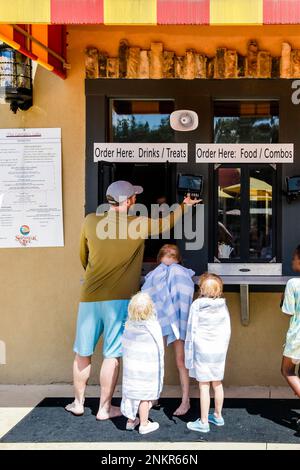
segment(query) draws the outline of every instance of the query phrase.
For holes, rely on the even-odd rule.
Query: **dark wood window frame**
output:
[[[268,164],[226,164],[216,167],[211,164],[210,173],[211,185],[213,189],[213,202],[210,215],[212,222],[211,239],[213,242],[210,247],[209,256],[210,262],[214,262],[216,255],[217,238],[218,228],[217,224],[218,220],[217,214],[218,208],[218,180],[216,174],[216,169],[220,167],[233,168],[241,168],[241,213],[246,214],[241,225],[241,254],[240,258],[228,259],[229,260],[222,259],[221,263],[267,263],[272,261],[265,259],[257,259],[249,257],[249,249],[250,241],[249,237],[250,221],[250,200],[249,198],[250,170],[262,168],[268,166]],[[274,170],[272,186],[274,191],[272,201],[272,230],[273,234],[272,253],[272,260],[281,263],[282,259],[282,249],[281,230],[277,230],[281,225],[281,213],[280,209],[281,191],[281,182],[282,178],[281,171],[281,166],[278,164]]]
[[[190,261],[195,260],[195,270],[202,272],[207,268],[207,263],[213,261],[211,242],[213,233],[211,213],[211,209],[214,192],[213,187],[213,165],[195,163],[194,144],[198,142],[213,142],[213,101],[222,99],[232,100],[279,100],[280,125],[279,134],[279,142],[298,142],[298,134],[295,130],[295,123],[299,121],[300,108],[291,103],[291,89],[292,80],[255,80],[251,79],[203,80],[195,80],[191,81],[170,79],[157,80],[87,79],[85,83],[86,91],[86,198],[85,213],[94,212],[98,204],[99,179],[100,165],[93,162],[93,142],[103,142],[108,141],[108,103],[110,98],[139,99],[174,99],[176,109],[191,109],[199,113],[199,129],[190,133],[176,133],[175,142],[184,142],[189,141],[189,164],[178,165],[178,172],[199,173],[204,176],[205,226],[205,240],[204,247],[199,254],[191,256]],[[288,224],[289,213],[295,214],[296,205],[282,213],[283,209],[287,207],[282,192],[285,176],[300,172],[300,162],[293,165],[278,165],[277,214],[277,225],[278,263],[281,257],[284,264],[284,272],[290,273],[290,257],[295,244],[295,238],[294,233],[288,230],[282,223]]]

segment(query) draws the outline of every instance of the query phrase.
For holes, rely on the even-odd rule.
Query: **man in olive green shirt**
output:
[[[103,420],[115,417],[120,415],[120,409],[111,405],[111,401],[117,380],[119,369],[119,359],[122,355],[121,348],[121,339],[127,315],[127,309],[130,297],[139,291],[145,239],[166,231],[173,227],[182,214],[181,205],[168,217],[156,220],[145,217],[128,215],[128,211],[136,201],[136,195],[142,192],[143,188],[139,186],[134,186],[125,181],[118,181],[111,184],[106,193],[110,208],[108,212],[101,214],[89,214],[86,218],[82,229],[80,249],[80,257],[85,273],[81,293],[78,316],[76,338],[74,346],[75,357],[73,369],[75,396],[74,402],[66,406],[66,410],[76,415],[82,415],[84,411],[84,396],[86,385],[90,374],[91,358],[100,337],[103,333],[103,361],[100,374],[101,397],[97,420]],[[192,205],[198,202],[187,197],[183,202],[187,205]]]

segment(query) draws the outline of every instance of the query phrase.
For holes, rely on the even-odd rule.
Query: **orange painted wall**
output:
[[[75,27],[68,28],[73,34],[86,34],[89,39],[89,43],[97,45],[102,49],[106,51],[112,56],[117,55],[119,41],[123,38],[127,38],[131,44],[145,48],[149,48],[151,41],[162,41],[166,49],[175,51],[179,55],[184,54],[185,50],[190,48],[194,48],[209,55],[214,55],[217,47],[235,48],[242,54],[246,53],[247,40],[253,38],[259,41],[260,48],[268,50],[274,55],[280,55],[282,41],[288,40],[295,47],[300,48],[300,26],[291,26],[234,26],[230,27],[210,26],[134,26],[130,27],[120,26],[102,26],[98,27],[86,26]]]

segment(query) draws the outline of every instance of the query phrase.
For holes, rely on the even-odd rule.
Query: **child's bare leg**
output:
[[[133,419],[128,418],[126,425],[126,430],[131,431],[132,431],[138,426],[140,422],[139,418],[135,417],[137,418]]]
[[[147,401],[141,401],[139,406],[139,410],[140,424],[143,426],[147,426],[149,419],[149,411],[151,406],[151,402]]]
[[[300,398],[300,380],[299,376],[297,376],[295,371],[296,367],[296,366],[292,361],[292,359],[285,356],[283,356],[281,368],[281,372],[283,376],[286,380],[296,395]]]
[[[189,376],[188,371],[185,367],[184,348],[184,342],[181,340],[177,340],[173,343],[174,347],[176,363],[179,373],[180,380],[182,393],[182,401],[179,407],[174,413],[175,416],[181,416],[186,414],[190,408],[189,391]]]
[[[210,406],[210,383],[208,382],[199,382],[200,394],[200,399],[201,419],[202,423],[208,423],[208,417]]]
[[[221,381],[213,381],[212,384],[214,392],[214,395],[215,409],[214,413],[217,418],[221,418],[222,416],[222,412],[224,400],[224,393],[223,386]]]

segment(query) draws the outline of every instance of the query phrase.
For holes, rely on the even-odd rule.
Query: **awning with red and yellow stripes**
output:
[[[66,32],[65,25],[73,24],[138,25],[174,25],[178,24],[195,25],[227,25],[300,24],[300,0],[0,0],[0,40],[6,43],[63,78],[66,76]]]
[[[0,23],[43,24],[158,24],[216,24],[220,25],[235,24],[295,24],[300,23],[300,0],[295,0],[0,0]]]
[[[9,45],[31,59],[37,61],[40,65],[53,72],[62,78],[66,77],[66,27],[61,25],[19,24],[0,24],[0,40]]]

